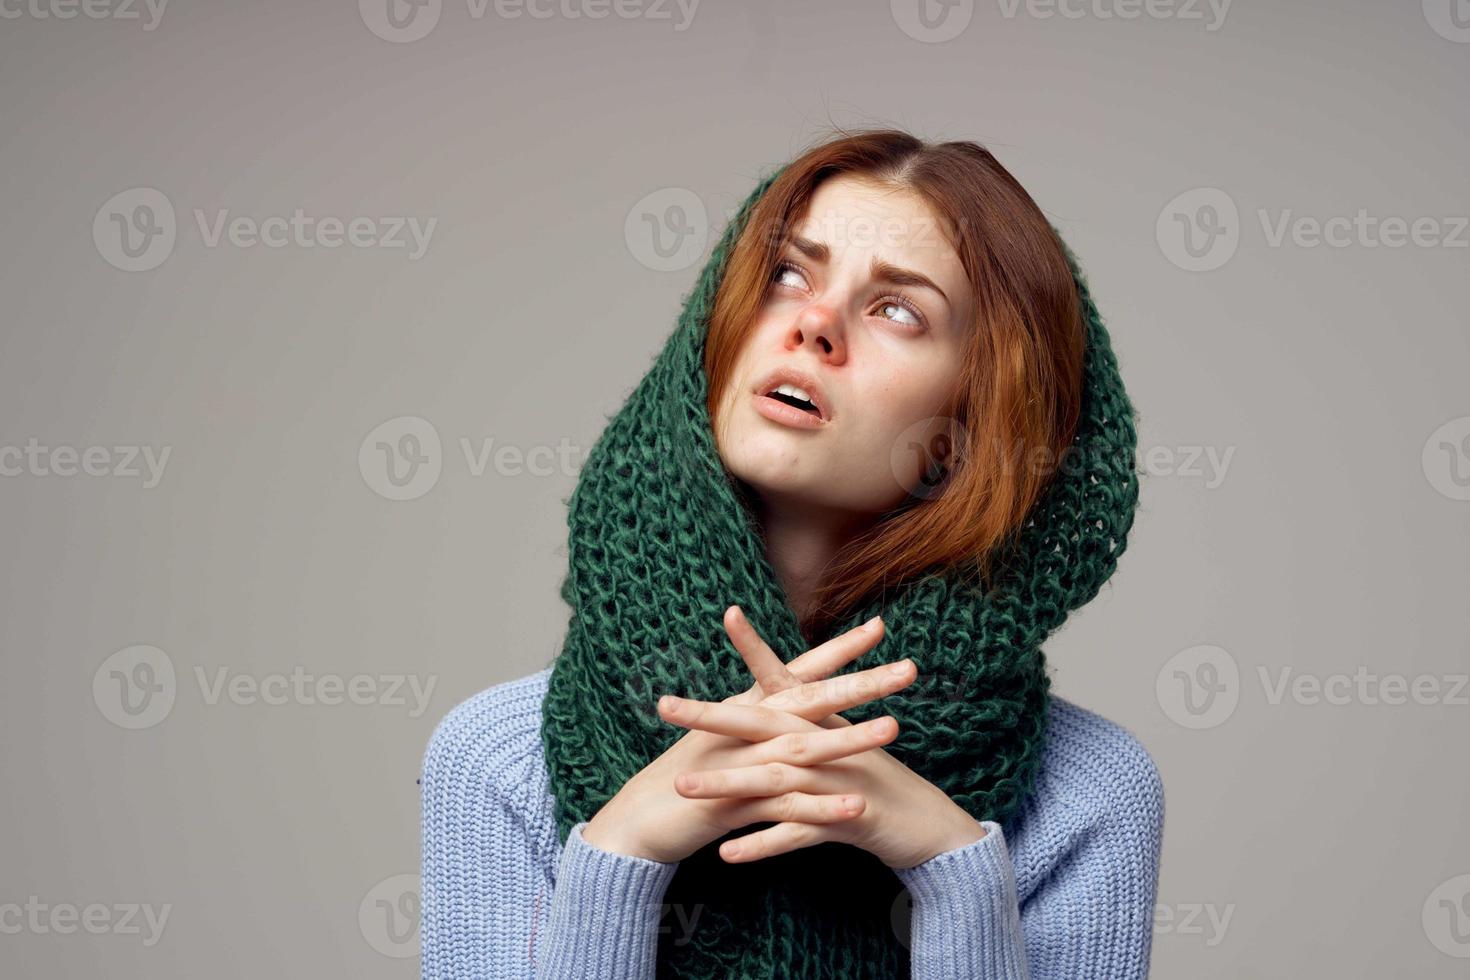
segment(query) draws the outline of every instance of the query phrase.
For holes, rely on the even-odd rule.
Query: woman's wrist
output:
[[[921,856],[921,860],[905,866],[904,870],[926,863],[941,855],[970,845],[986,837],[988,833],[981,823],[957,806],[954,806],[953,819],[946,822],[946,828],[931,846],[931,850]]]
[[[584,842],[602,851],[651,860],[636,843],[616,832],[615,828],[608,826],[615,822],[604,817],[598,822],[604,811],[600,811],[582,828],[581,835]]]
[[[934,856],[972,844],[987,836],[987,832],[981,823],[961,809],[957,826]]]

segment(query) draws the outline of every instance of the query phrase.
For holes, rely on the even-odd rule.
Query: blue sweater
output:
[[[457,706],[440,722],[428,746],[422,773],[421,966],[424,980],[540,978],[652,979],[659,932],[688,936],[698,925],[696,910],[664,908],[661,899],[678,866],[604,851],[583,841],[578,823],[563,848],[557,836],[539,729],[550,667],[526,677],[493,686]],[[1148,753],[1129,731],[1054,694],[1050,701],[1049,731],[1035,794],[1007,826],[981,820],[988,836],[896,873],[912,897],[910,944],[914,980],[1092,980],[1135,980],[1148,974],[1163,818],[1162,782]]]

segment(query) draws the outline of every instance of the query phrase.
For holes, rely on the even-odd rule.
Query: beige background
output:
[[[1470,290],[1466,177],[1470,130],[1470,12],[1445,3],[1312,2],[1130,7],[1127,0],[1020,4],[964,1],[930,32],[913,3],[704,3],[592,20],[586,0],[533,9],[432,3],[400,31],[374,3],[175,3],[135,20],[31,0],[0,19],[0,197],[5,215],[0,273],[0,627],[5,682],[0,685],[0,972],[9,977],[414,976],[419,759],[435,721],[465,696],[548,664],[563,632],[564,504],[581,457],[659,348],[702,260],[701,207],[715,229],[758,177],[834,123],[985,142],[1032,192],[1084,260],[1142,418],[1143,503],[1129,548],[1111,585],[1048,644],[1059,692],[1137,732],[1162,769],[1168,808],[1152,972],[1159,977],[1460,977],[1470,966],[1470,789],[1467,785],[1470,553]],[[386,232],[393,217],[435,222],[426,249],[209,241],[197,222],[293,214]],[[416,485],[393,488],[369,433],[399,417],[424,418],[442,440]],[[1370,228],[1314,246],[1308,226],[1272,245],[1278,222],[1358,215],[1419,223],[1419,241],[1390,248]],[[169,448],[160,480],[132,475],[117,447]],[[682,216],[693,232],[662,259],[644,221]],[[1343,698],[1275,691],[1284,669]],[[141,257],[128,259],[114,217],[141,222]],[[477,472],[467,463],[490,440],[515,450]],[[118,700],[151,666],[155,700]],[[1432,695],[1394,705],[1392,673]],[[1215,679],[1215,701],[1185,689],[1180,678]],[[129,904],[169,911],[159,934]]]

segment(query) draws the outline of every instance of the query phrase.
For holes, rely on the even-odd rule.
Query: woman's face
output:
[[[764,501],[827,509],[868,519],[903,503],[935,457],[926,450],[938,434],[948,432],[973,312],[972,291],[959,259],[921,197],[844,174],[820,185],[793,230],[718,406],[716,442],[727,469],[753,487]],[[815,399],[821,416],[788,406],[768,395],[784,370],[792,372],[788,382]]]

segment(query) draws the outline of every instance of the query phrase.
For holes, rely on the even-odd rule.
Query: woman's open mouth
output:
[[[756,410],[765,417],[780,424],[795,428],[816,429],[825,426],[826,422],[821,416],[815,405],[808,399],[788,391],[792,386],[782,384],[781,388],[768,394],[757,394],[753,396]]]

